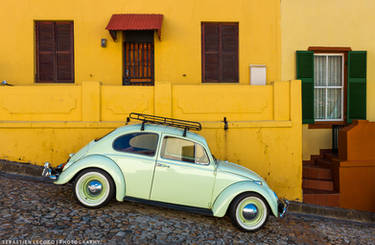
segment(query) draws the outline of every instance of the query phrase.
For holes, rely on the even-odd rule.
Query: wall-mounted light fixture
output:
[[[105,48],[107,45],[107,39],[103,38],[101,40],[101,47]]]

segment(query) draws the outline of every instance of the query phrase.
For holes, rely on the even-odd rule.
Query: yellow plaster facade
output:
[[[261,1],[255,0],[216,1],[212,0],[201,1],[195,0],[179,2],[169,0],[157,1],[145,0],[135,1],[113,0],[106,2],[94,0],[72,1],[23,0],[16,2],[8,0],[3,3],[0,25],[6,38],[0,40],[0,78],[16,86],[0,86],[0,158],[37,164],[49,161],[54,165],[66,161],[69,153],[75,152],[94,138],[124,124],[127,115],[131,112],[146,113],[197,121],[203,124],[202,135],[206,137],[212,152],[219,158],[239,163],[259,173],[280,196],[293,200],[302,200],[302,138],[300,81],[280,82],[281,70],[280,37],[280,0]],[[114,42],[105,28],[111,16],[116,13],[156,13],[164,15],[161,40],[155,39],[155,86],[122,86],[122,39]],[[35,20],[74,20],[75,84],[34,84],[35,58],[34,24]],[[239,22],[239,84],[201,84],[201,26],[201,21]],[[249,86],[249,64],[264,64],[267,68],[267,86]],[[109,42],[106,48],[100,47],[100,38],[106,38]],[[229,129],[224,131],[223,117],[229,121]]]
[[[0,98],[8,98],[13,101],[20,97],[19,103],[12,104],[0,104],[0,138],[0,159],[4,159],[41,164],[45,161],[50,161],[55,166],[65,161],[70,153],[75,152],[93,139],[100,136],[117,127],[124,125],[126,117],[130,112],[138,112],[170,116],[203,122],[202,135],[206,138],[213,153],[216,157],[238,163],[259,173],[279,195],[294,200],[301,200],[302,167],[301,162],[301,110],[299,101],[300,97],[300,81],[276,82],[263,86],[235,85],[173,85],[169,83],[156,83],[154,87],[146,87],[102,85],[98,82],[89,81],[75,86],[59,86],[47,85],[38,90],[33,86],[0,87]],[[225,132],[222,120],[225,115],[229,121],[228,128]],[[32,104],[28,103],[28,98],[22,99],[26,93],[35,100]],[[49,103],[52,99],[57,103]]]
[[[83,81],[100,81],[104,84],[113,85],[122,85],[122,35],[118,35],[118,41],[114,42],[105,28],[113,14],[124,13],[150,13],[163,14],[163,20],[161,40],[155,37],[155,81],[177,83],[201,83],[201,21],[239,22],[239,83],[249,84],[249,64],[267,64],[267,81],[280,80],[280,3],[276,0],[259,1],[255,0],[235,0],[230,2],[222,0],[191,0],[187,1],[163,0],[158,1],[146,0],[112,0],[108,1],[90,0],[71,0],[61,1],[39,0],[22,0],[18,1],[4,0],[1,7],[0,25],[3,35],[7,37],[0,40],[2,58],[0,62],[0,68],[1,80],[6,80],[10,83],[21,84],[34,84],[35,68],[35,40],[34,22],[38,20],[48,20],[52,21],[67,20],[74,22],[75,81],[78,85]],[[107,48],[102,48],[99,42],[103,38],[107,39]]]
[[[375,121],[375,88],[375,41],[375,32],[370,30],[371,23],[375,23],[375,16],[373,12],[375,8],[375,2],[371,0],[350,1],[334,0],[329,1],[323,0],[306,1],[294,0],[281,0],[281,49],[282,79],[290,79],[296,77],[296,58],[295,54],[296,50],[306,50],[311,46],[336,47],[351,47],[352,50],[367,50],[367,120]],[[303,125],[303,159],[308,160],[312,154],[316,155],[319,154],[319,149],[327,149],[331,148],[331,129],[308,129],[307,125]]]

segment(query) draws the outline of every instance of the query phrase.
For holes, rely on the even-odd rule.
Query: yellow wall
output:
[[[345,47],[350,47],[354,50],[367,50],[367,119],[371,121],[375,121],[375,31],[371,31],[371,23],[375,23],[375,17],[374,13],[375,5],[375,1],[371,0],[361,0],[357,1],[345,0],[316,0],[312,1],[290,0],[281,0],[281,49],[282,79],[288,79],[295,78],[295,50],[306,50],[310,46]],[[304,124],[303,131],[303,158],[308,159],[310,154],[318,154],[318,149],[331,148],[331,130],[324,130],[308,129]]]
[[[75,81],[79,84],[83,81],[100,81],[106,84],[120,85],[122,81],[122,35],[117,35],[121,38],[115,43],[105,29],[112,14],[119,13],[158,13],[164,15],[161,42],[155,37],[155,81],[165,81],[173,83],[201,83],[201,21],[239,22],[239,79],[241,83],[249,83],[249,64],[267,64],[267,81],[280,80],[280,36],[279,15],[280,5],[278,0],[259,1],[255,0],[234,0],[229,2],[224,0],[191,0],[187,1],[165,0],[134,0],[130,1],[120,0],[101,1],[97,0],[66,0],[62,1],[40,0],[3,0],[1,4],[0,25],[2,32],[2,37],[0,41],[0,79],[16,84],[34,84],[35,57],[34,20],[74,20]],[[106,48],[100,48],[101,37],[108,40]]]
[[[115,0],[108,1],[88,0],[73,1],[25,0],[16,1],[6,0],[1,3],[0,26],[3,37],[0,41],[0,79],[16,85],[12,87],[0,86],[0,158],[41,164],[47,160],[56,165],[67,160],[69,153],[77,151],[91,140],[123,124],[128,113],[133,111],[200,121],[203,125],[202,135],[206,137],[213,153],[219,158],[239,163],[254,170],[264,177],[270,185],[280,196],[299,201],[302,196],[301,133],[300,82],[279,82],[281,74],[280,15],[280,0],[261,1],[257,0],[204,0],[177,1],[173,0],[139,0],[135,1]],[[111,16],[116,13],[156,13],[164,15],[161,40],[155,39],[155,87],[122,86],[122,39],[114,42],[105,28]],[[74,27],[75,84],[34,84],[35,55],[34,24],[35,20],[73,20]],[[239,84],[201,84],[201,21],[239,22]],[[249,64],[262,64],[267,66],[267,86],[249,86]],[[109,42],[106,48],[100,47],[100,38],[106,38]],[[224,131],[223,117],[229,120],[229,129]]]
[[[312,154],[313,155],[319,155],[320,153],[320,149],[331,149],[332,147],[332,130],[330,129],[308,129],[308,125],[303,125],[302,128],[303,147],[302,158],[304,160],[310,160]]]
[[[65,161],[70,153],[75,152],[94,138],[124,124],[126,116],[133,111],[169,116],[177,118],[200,121],[203,125],[202,135],[206,137],[213,154],[219,158],[235,162],[254,170],[264,177],[272,188],[281,196],[294,200],[301,200],[301,139],[301,131],[300,85],[300,81],[276,82],[263,86],[237,85],[173,85],[169,83],[158,83],[153,87],[149,87],[102,85],[98,82],[90,81],[74,86],[43,86],[43,89],[35,90],[35,86],[0,87],[0,98],[9,97],[14,101],[17,97],[21,101],[14,106],[4,100],[0,100],[0,158],[42,165],[46,161],[50,161],[54,166]],[[34,99],[31,105],[23,97],[27,92]],[[224,131],[223,116],[229,121],[229,129]],[[48,105],[50,99],[52,104]]]

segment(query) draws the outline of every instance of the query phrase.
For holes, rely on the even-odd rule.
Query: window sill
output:
[[[34,84],[73,84],[76,82],[72,81],[35,81]]]
[[[308,124],[308,129],[328,129],[332,128],[332,125],[346,125],[346,121],[345,120],[343,121],[318,121],[313,124]]]
[[[237,81],[202,81],[202,84],[239,84],[239,82]]]

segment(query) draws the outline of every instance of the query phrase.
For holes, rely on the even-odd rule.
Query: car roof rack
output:
[[[141,129],[143,132],[146,123],[147,123],[170,126],[184,129],[184,131],[183,136],[186,137],[186,134],[188,130],[193,130],[200,131],[202,128],[201,123],[197,122],[178,119],[164,117],[151,115],[147,114],[135,113],[133,112],[128,115],[127,122],[129,122],[131,118],[132,119],[142,121],[142,125]]]

